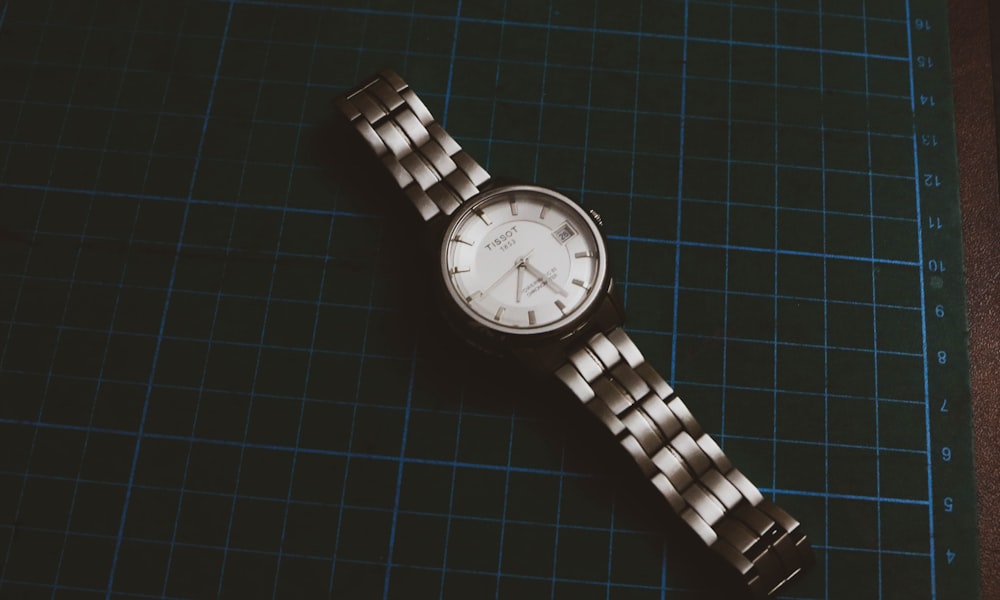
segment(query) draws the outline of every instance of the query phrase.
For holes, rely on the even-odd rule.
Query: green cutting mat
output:
[[[629,333],[747,476],[803,522],[817,552],[818,567],[789,593],[791,598],[978,598],[978,579],[961,250],[944,1],[926,0],[560,1],[142,2],[91,0],[12,0],[0,11],[0,599],[25,597],[644,598],[727,598],[710,558],[660,505],[607,437],[551,382],[512,376],[442,332],[418,268],[413,214],[369,191],[330,131],[331,99],[384,65],[401,72],[450,132],[492,173],[557,187],[604,215],[615,274],[627,302]]]

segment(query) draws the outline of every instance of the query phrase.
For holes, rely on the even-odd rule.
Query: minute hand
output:
[[[526,269],[534,276],[553,289],[557,293],[567,298],[568,292],[549,278],[542,272],[525,260],[523,264]]]

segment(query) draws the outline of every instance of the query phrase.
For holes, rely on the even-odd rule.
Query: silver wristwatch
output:
[[[613,288],[599,217],[556,191],[533,185],[499,184],[444,131],[410,87],[394,72],[386,69],[334,102],[424,220],[440,228],[440,265],[436,285],[446,317],[468,339],[479,347],[518,358],[527,366],[553,373],[608,429],[671,508],[710,549],[735,568],[751,593],[761,599],[776,593],[814,564],[813,552],[798,522],[762,495],[704,431],[675,392],[649,364],[622,328],[624,314]]]

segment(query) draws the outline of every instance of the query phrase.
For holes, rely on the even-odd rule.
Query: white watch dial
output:
[[[605,247],[594,223],[578,205],[553,191],[533,186],[507,186],[487,193],[462,207],[446,231],[442,259],[446,286],[454,299],[465,312],[488,327],[512,333],[539,333],[553,330],[569,322],[587,309],[598,296],[606,272]]]

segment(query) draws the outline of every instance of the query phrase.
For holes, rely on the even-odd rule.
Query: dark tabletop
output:
[[[333,127],[330,100],[382,66],[400,70],[451,134],[492,173],[555,186],[603,215],[613,269],[628,308],[627,331],[751,480],[801,520],[817,551],[819,566],[788,597],[973,598],[978,570],[973,461],[978,469],[984,598],[996,596],[997,399],[997,200],[985,5],[952,12],[955,104],[951,102],[946,6],[938,0],[742,2],[413,1],[343,2],[15,0],[0,10],[0,595],[312,597],[427,597],[714,598],[727,589],[694,539],[667,514],[607,436],[550,380],[511,375],[448,334],[424,288],[413,215],[366,179],[370,174]],[[973,454],[970,372],[977,428]],[[966,237],[964,286],[959,223]],[[966,289],[971,367],[966,354]]]
[[[984,598],[1000,597],[1000,527],[1000,427],[1000,340],[1000,254],[1000,196],[997,185],[996,76],[998,65],[995,50],[1000,22],[1000,11],[985,2],[951,2],[949,8],[959,166],[962,182],[961,191],[970,336],[971,379],[974,403],[982,576]]]

